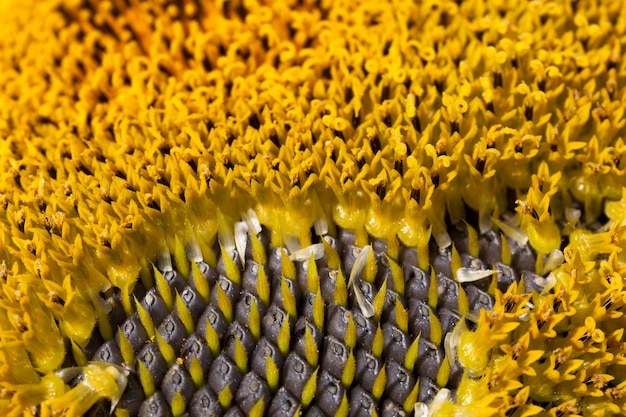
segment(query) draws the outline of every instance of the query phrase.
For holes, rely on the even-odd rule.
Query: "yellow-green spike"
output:
[[[258,265],[257,282],[257,292],[260,299],[267,308],[270,303],[270,284],[263,265]]]
[[[233,394],[230,389],[230,385],[226,385],[218,395],[218,399],[220,403],[221,406],[226,409],[231,405],[233,398]]]
[[[173,417],[180,417],[185,412],[186,406],[184,398],[180,392],[176,392],[172,400],[172,402],[170,406],[172,413]]]
[[[384,338],[380,325],[380,323],[378,323],[377,329],[374,336],[372,344],[372,354],[379,358],[381,357],[384,346]]]
[[[308,262],[307,275],[307,283],[308,291],[312,293],[316,293],[320,286],[319,276],[317,266],[313,254],[311,256]]]
[[[457,276],[457,272],[462,266],[462,261],[457,249],[453,242],[452,246],[451,261],[451,268],[454,280],[458,282]]]
[[[296,319],[298,315],[295,296],[287,283],[285,275],[281,279],[281,293],[283,305],[284,308],[291,318]]]
[[[343,395],[341,402],[336,412],[335,413],[335,417],[347,417],[349,413],[349,403],[347,397],[346,392],[344,392]]]
[[[403,407],[404,410],[407,415],[410,415],[413,410],[418,398],[419,390],[419,378],[418,380],[407,397],[404,402]]]
[[[149,268],[148,264],[146,263],[141,267],[140,272],[140,278],[144,288],[151,288],[155,286],[154,280]]]
[[[233,321],[233,307],[231,302],[227,295],[220,285],[216,285],[215,288],[217,292],[218,307],[222,313],[227,322],[230,323]]]
[[[247,368],[248,360],[247,353],[243,345],[238,336],[235,335],[234,357],[235,363],[238,368],[243,375],[247,372]]]
[[[463,316],[464,315],[469,312],[469,301],[467,297],[466,293],[462,286],[463,285],[459,285],[458,290],[458,310],[459,314]]]
[[[355,347],[357,339],[357,331],[353,316],[351,313],[348,313],[348,321],[344,338],[344,342],[351,350]]]
[[[319,329],[324,329],[324,303],[323,298],[321,294],[321,290],[318,288],[313,304],[313,321],[315,326]]]
[[[256,300],[254,297],[251,297],[250,313],[249,314],[248,319],[250,331],[254,338],[257,342],[262,336],[261,329],[261,320]]]
[[[370,250],[368,254],[366,262],[362,274],[362,279],[367,282],[372,284],[375,282],[377,271],[377,264],[373,250]]]
[[[191,358],[191,363],[189,367],[189,373],[194,383],[195,388],[198,389],[202,387],[205,383],[204,377],[204,373],[200,363],[196,356]]]
[[[386,363],[385,363],[376,377],[373,384],[371,393],[376,400],[379,400],[382,396],[384,392],[386,384]]]
[[[287,253],[282,249],[281,254],[282,276],[292,280],[296,280],[296,270],[295,266]]]
[[[255,233],[250,233],[253,260],[260,265],[265,265],[267,261],[266,254],[265,250],[261,242],[258,237]]]
[[[114,335],[108,316],[103,307],[101,299],[93,294],[91,294],[92,298],[92,304],[96,310],[98,322],[98,328],[101,335],[106,342],[113,339]]]
[[[156,334],[156,338],[160,352],[170,368],[175,363],[176,357],[175,352],[171,345],[164,340],[161,334],[157,332]]]
[[[176,308],[178,315],[186,330],[188,336],[192,334],[195,330],[195,325],[193,319],[189,310],[183,301],[177,290],[176,292]]]
[[[190,266],[186,254],[185,248],[183,244],[177,235],[174,240],[174,244],[173,253],[177,271],[185,278],[189,277]]]
[[[130,412],[129,414],[128,410],[121,408],[116,408],[115,413],[115,417],[130,417]]]
[[[134,312],[131,301],[131,295],[133,288],[131,288],[131,281],[125,281],[120,287],[120,298],[124,311],[127,316],[131,316]],[[132,282],[132,286],[134,287],[134,282]]]
[[[155,334],[155,327],[152,318],[149,313],[145,310],[136,297],[134,297],[136,309],[141,323],[150,338],[152,338]]]
[[[319,350],[311,331],[308,326],[305,326],[305,353],[306,359],[308,364],[313,367],[317,366],[319,358]]]
[[[432,309],[436,309],[438,301],[438,281],[436,273],[432,267],[430,268],[431,272],[429,288],[428,297],[428,306]]]
[[[171,289],[167,282],[159,270],[153,265],[153,271],[155,276],[157,289],[163,300],[168,310],[168,311],[172,311],[174,304],[174,300]]]
[[[86,366],[88,362],[88,360],[85,354],[81,348],[72,340],[71,343],[72,354],[75,362],[76,362],[77,366]]]
[[[215,253],[212,248],[212,244],[214,243],[214,239],[208,240],[202,239],[198,239],[197,242],[200,248],[202,255],[203,261],[207,264],[213,267],[217,266],[217,257]]]
[[[301,402],[302,406],[306,408],[313,400],[315,396],[317,384],[317,376],[319,368],[317,367],[306,383],[303,390]]]
[[[386,277],[378,292],[373,300],[373,304],[374,314],[373,319],[377,322],[379,322],[383,311],[386,297],[387,287],[387,279]]]
[[[398,296],[396,296],[395,307],[395,314],[397,327],[405,333],[408,333],[409,316],[408,312],[402,303]]]
[[[278,387],[280,377],[280,373],[278,368],[275,362],[270,355],[267,355],[266,360],[266,373],[265,378],[269,386],[272,391],[276,391]]]
[[[241,285],[241,278],[240,271],[235,262],[220,243],[220,248],[222,257],[224,264],[226,275],[228,279],[237,285]]]
[[[216,331],[207,319],[205,324],[206,328],[205,332],[207,344],[211,350],[211,351],[215,358],[220,353],[221,349],[220,344],[220,339]]]
[[[334,296],[334,302],[339,305],[347,307],[348,301],[348,297],[347,284],[340,269],[337,273]]]
[[[419,342],[421,337],[420,333],[414,340],[412,344],[409,347],[406,354],[404,363],[404,367],[408,370],[412,372],[414,370],[415,364],[418,358]]]
[[[511,263],[511,252],[509,243],[503,233],[500,233],[501,247],[501,255],[502,263],[506,265],[510,265]]]
[[[443,335],[442,328],[441,324],[436,314],[431,310],[429,312],[430,324],[431,326],[430,339],[434,344],[440,345],[442,340]]]
[[[285,356],[289,353],[290,341],[290,324],[288,319],[286,319],[281,326],[278,336],[278,346],[281,353]]]
[[[131,344],[126,336],[118,326],[119,347],[122,357],[125,363],[131,365],[134,363],[135,357],[134,351]]]
[[[344,387],[349,388],[352,383],[355,377],[356,367],[356,363],[354,355],[352,350],[351,350],[348,357],[346,364],[343,371],[341,381]]]
[[[265,406],[264,397],[261,397],[255,404],[251,409],[248,415],[250,417],[263,417],[265,409]]]
[[[204,274],[201,271],[197,263],[195,262],[191,262],[191,267],[193,275],[193,280],[195,288],[198,293],[204,302],[207,304],[210,302],[210,289],[208,281]]]
[[[463,220],[466,226],[467,233],[468,239],[468,251],[469,255],[475,258],[479,258],[479,245],[478,234],[474,227],[471,226],[467,221]]]
[[[339,256],[333,247],[324,239],[322,239],[324,246],[324,250],[327,260],[328,267],[333,270],[337,270],[341,269],[341,261]]]
[[[437,375],[436,382],[438,386],[443,388],[447,385],[449,378],[451,369],[450,362],[447,357],[444,357],[441,364]]]
[[[394,285],[394,290],[400,295],[404,295],[405,291],[404,273],[400,265],[397,264],[393,259],[386,255],[385,255],[391,270],[392,277]]]
[[[497,273],[492,275],[491,281],[489,286],[486,292],[494,298],[498,289],[498,282],[497,278],[498,274]]]
[[[142,361],[138,361],[139,375],[140,382],[144,392],[145,396],[148,397],[155,392],[155,387],[152,375],[151,374],[145,365]]]

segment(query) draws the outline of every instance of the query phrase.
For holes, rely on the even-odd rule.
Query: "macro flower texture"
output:
[[[0,415],[53,417],[364,416],[554,416],[617,416],[626,414],[625,300],[626,248],[626,3],[622,0],[101,0],[1,0],[0,5]]]

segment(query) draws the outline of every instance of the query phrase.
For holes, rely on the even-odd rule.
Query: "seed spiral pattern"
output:
[[[220,0],[211,1],[65,0],[6,0],[0,8],[0,414],[53,416],[111,412],[120,417],[137,413],[195,414],[194,405],[214,404],[227,414],[278,415],[278,409],[315,415],[359,415],[359,404],[371,403],[371,414],[458,415],[617,415],[626,413],[623,308],[626,252],[625,97],[626,69],[622,54],[626,28],[624,1],[537,1],[485,0],[432,1]],[[354,336],[359,314],[371,325],[372,340]],[[369,354],[378,372],[372,380],[360,367]],[[275,351],[274,364],[258,359],[257,349]],[[436,345],[432,366],[424,365],[428,341]],[[429,284],[414,288],[416,274]]]

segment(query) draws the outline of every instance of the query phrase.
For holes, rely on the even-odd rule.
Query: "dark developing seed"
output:
[[[404,403],[415,385],[416,381],[415,377],[405,368],[393,359],[386,362],[386,368],[387,378],[385,392],[387,396],[397,404],[404,404]]]
[[[317,389],[315,397],[316,405],[324,412],[328,415],[335,415],[341,403],[345,391],[339,380],[335,378],[326,371],[321,371],[318,375],[318,380]]]
[[[216,395],[211,390],[208,385],[203,385],[195,394],[192,399],[188,408],[189,414],[192,417],[200,417],[211,416],[220,417],[224,414]]]
[[[296,415],[298,411],[300,404],[298,400],[292,395],[287,391],[285,387],[281,387],[278,391],[274,397],[272,401],[267,415],[271,416],[280,417],[292,417]]]
[[[235,393],[239,386],[242,379],[242,376],[236,365],[227,358],[225,354],[220,354],[214,361],[209,372],[208,383],[213,392],[220,393],[224,388],[228,387],[231,393]]]
[[[194,322],[197,323],[198,318],[203,312],[206,306],[203,299],[197,291],[188,285],[180,294],[180,296],[185,306],[186,306],[190,313]]]
[[[382,326],[382,330],[384,339],[384,346],[383,353],[385,358],[395,360],[400,362],[404,361],[410,342],[407,334],[395,326],[386,321]]]
[[[128,318],[120,327],[120,331],[123,333],[130,343],[135,353],[139,352],[145,344],[149,337],[139,318],[138,314],[134,314],[134,315]],[[120,337],[119,332],[116,336],[116,340],[119,345],[120,342]]]
[[[171,405],[173,400],[177,393],[181,395],[185,402],[185,404],[189,404],[195,392],[195,387],[190,375],[182,365],[176,362],[167,372],[161,385],[161,390],[167,402]]]
[[[155,386],[159,386],[161,383],[168,369],[168,365],[162,355],[160,351],[157,343],[151,343],[142,350],[137,357],[137,361],[141,361],[147,369],[152,377]]]
[[[228,327],[228,323],[222,314],[217,307],[210,305],[204,311],[200,318],[199,317],[198,324],[196,330],[196,334],[197,334],[206,340],[206,325],[210,326],[214,329],[219,339],[226,331]]]
[[[187,335],[187,333],[184,325],[176,314],[169,314],[158,328],[158,331],[166,342],[171,345],[177,355]]]
[[[254,372],[249,372],[244,377],[236,394],[236,401],[240,409],[247,415],[249,414],[252,408],[256,405],[258,401],[262,399],[266,410],[270,402],[271,396],[270,388],[264,379]]]
[[[136,416],[139,412],[141,406],[145,398],[142,386],[137,374],[134,373],[130,373],[127,378],[127,387],[120,399],[117,407],[120,409],[125,409],[130,416]]]
[[[279,348],[264,337],[259,340],[252,356],[252,360],[250,365],[250,369],[258,374],[263,376],[267,375],[267,358],[271,358],[278,369],[281,369],[285,360],[278,349]]]
[[[296,343],[293,350],[297,353],[302,357],[306,357],[306,329],[308,329],[319,351],[322,345],[324,335],[322,330],[316,328],[314,324],[301,316],[295,326],[294,335],[296,339]]]
[[[285,361],[282,371],[282,383],[291,394],[296,398],[301,398],[306,384],[313,373],[313,369],[306,361],[306,360],[296,353],[292,352],[288,356]]]
[[[141,406],[139,412],[140,416],[145,417],[171,417],[172,415],[169,404],[167,402],[163,394],[159,390],[145,400]]]
[[[268,310],[262,321],[262,327],[263,333],[268,340],[278,346],[278,341],[280,336],[280,332],[285,321],[290,321],[290,329],[293,329],[293,323],[286,312],[274,304],[272,304]]]
[[[350,401],[350,417],[369,417],[377,414],[377,402],[370,393],[360,386],[356,385],[351,390],[349,395]]]
[[[356,350],[355,357],[356,364],[355,379],[361,387],[371,392],[373,386],[382,366],[381,360],[374,355],[367,349],[359,349]]]
[[[123,360],[120,350],[117,343],[113,340],[109,340],[102,345],[95,353],[92,359],[93,361],[106,362],[121,365]]]
[[[207,342],[200,336],[196,334],[192,334],[184,343],[181,348],[181,356],[186,369],[189,370],[192,364],[193,358],[196,358],[206,377],[213,359],[213,356]]]
[[[324,340],[324,345],[321,357],[321,369],[338,379],[341,379],[345,367],[350,353],[349,348],[340,340],[331,336],[326,336]]]

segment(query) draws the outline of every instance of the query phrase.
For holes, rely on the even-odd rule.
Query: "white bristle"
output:
[[[261,232],[262,228],[259,220],[254,210],[250,208],[242,214],[242,220],[246,222],[248,229],[252,233],[257,234]]]
[[[492,275],[498,271],[492,270],[484,270],[461,267],[456,272],[456,277],[458,282],[461,283],[473,282],[482,279],[492,276]]]
[[[169,249],[165,246],[157,253],[157,267],[162,273],[174,270],[173,269],[171,255]]]
[[[369,254],[371,250],[371,245],[367,245],[361,249],[357,256],[352,268],[349,279],[348,284],[348,288],[354,285],[356,277],[359,275],[364,268],[366,264]]]
[[[324,255],[324,245],[321,243],[317,243],[298,250],[298,251],[294,252],[290,255],[290,259],[294,261],[298,261],[303,262],[308,261],[312,254],[315,260],[321,259]]]
[[[243,221],[235,223],[234,232],[235,230],[234,237],[236,250],[239,256],[242,266],[245,266],[245,259],[247,242],[247,238],[248,226],[246,222]]]
[[[502,230],[503,233],[512,239],[520,246],[525,246],[528,241],[528,236],[524,231],[517,227],[509,223],[504,222],[492,216],[492,220],[495,225]]]
[[[359,285],[355,285],[354,288],[355,295],[361,312],[365,318],[370,318],[374,316],[374,309],[372,304],[365,297]]]
[[[562,265],[565,261],[563,252],[558,249],[554,249],[549,255],[544,265],[542,274],[546,275],[545,274],[552,271]]]
[[[203,261],[203,257],[202,254],[201,249],[198,243],[194,239],[194,241],[188,243],[186,247],[186,251],[187,257],[190,261],[198,263]]]

